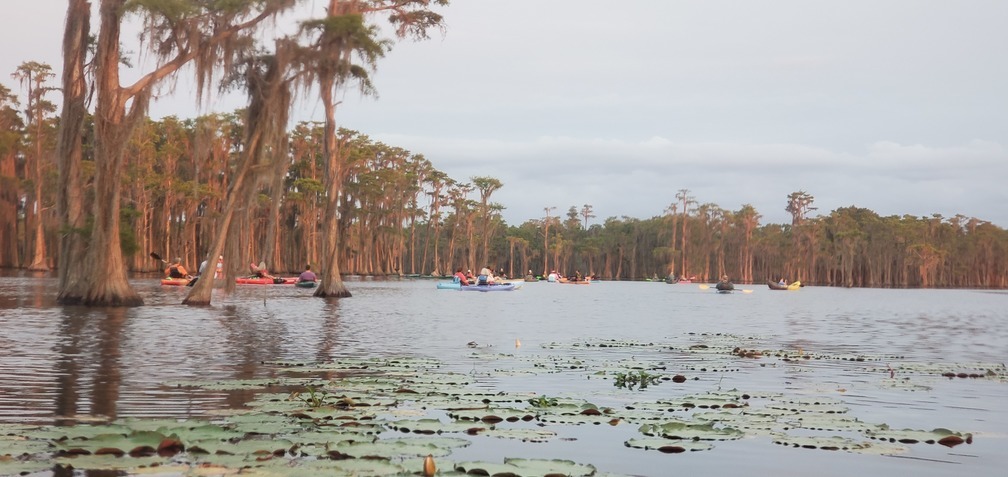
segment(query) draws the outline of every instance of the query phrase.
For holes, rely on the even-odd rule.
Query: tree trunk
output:
[[[351,295],[342,280],[339,263],[339,200],[344,174],[344,158],[337,146],[335,115],[335,105],[333,101],[333,93],[334,83],[331,76],[326,76],[320,86],[326,119],[324,127],[324,156],[326,163],[326,181],[327,199],[323,217],[324,248],[321,275],[321,282],[314,293],[315,297],[350,297]]]
[[[183,304],[194,306],[207,306],[211,304],[213,287],[215,282],[213,269],[219,256],[224,254],[225,243],[228,237],[235,237],[230,233],[233,219],[239,202],[248,203],[252,194],[246,184],[249,179],[251,165],[254,161],[251,156],[252,147],[246,150],[242,162],[233,179],[224,210],[220,219],[216,224],[213,242],[206,257],[207,263],[207,268],[183,301]],[[235,251],[231,251],[226,258],[225,265],[225,280],[228,285],[225,290],[233,290],[235,272],[238,268],[235,263],[241,255]]]
[[[48,271],[49,267],[46,258],[46,246],[43,215],[41,162],[42,158],[41,151],[41,114],[34,119],[38,124],[36,135],[37,145],[32,169],[33,179],[33,198],[34,205],[31,214],[33,218],[31,227],[33,235],[32,260],[27,269],[33,271]]]
[[[16,185],[18,181],[15,169],[15,156],[13,152],[0,156],[0,207],[0,268],[12,268],[18,265],[17,214],[19,196]]]
[[[101,22],[96,59],[96,81],[98,93],[95,117],[95,164],[96,170],[94,216],[94,224],[85,260],[85,267],[62,295],[62,302],[101,306],[135,306],[143,304],[143,300],[129,284],[123,259],[120,241],[120,204],[122,165],[129,137],[138,121],[144,114],[148,98],[144,93],[127,97],[119,82],[118,63],[120,59],[120,14],[124,0],[104,0],[100,9]],[[125,113],[127,101],[132,101],[129,114]]]
[[[62,75],[63,100],[57,148],[58,181],[57,192],[57,212],[64,231],[60,234],[59,290],[57,299],[61,304],[75,298],[67,295],[72,283],[76,283],[86,275],[87,271],[84,266],[84,252],[86,244],[83,229],[85,223],[83,213],[81,175],[83,126],[86,113],[85,102],[87,91],[84,70],[90,27],[90,4],[88,0],[69,0],[63,42],[63,57],[64,63]]]

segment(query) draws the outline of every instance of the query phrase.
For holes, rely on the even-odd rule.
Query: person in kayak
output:
[[[310,265],[306,265],[304,271],[298,276],[297,282],[313,282],[317,281],[317,277],[315,273],[311,271]]]
[[[465,273],[464,274],[460,266],[456,271],[454,275],[454,281],[461,284],[461,285],[466,286],[471,285]]]
[[[189,274],[185,268],[181,263],[181,258],[175,258],[171,264],[166,268],[165,273],[168,278],[188,278]]]
[[[264,261],[261,261],[259,265],[253,264],[255,263],[250,264],[250,270],[252,275],[257,278],[275,279],[276,277],[269,274]]]

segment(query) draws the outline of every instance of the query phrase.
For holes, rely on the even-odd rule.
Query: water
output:
[[[280,286],[243,286],[232,296],[215,295],[213,308],[195,308],[179,305],[188,288],[161,287],[155,279],[137,278],[133,283],[148,305],[129,309],[95,309],[54,306],[55,280],[45,277],[13,276],[0,278],[0,422],[71,423],[96,418],[169,416],[183,418],[243,404],[252,392],[199,392],[163,384],[177,381],[265,377],[281,373],[267,361],[327,361],[344,356],[417,356],[437,358],[450,370],[472,374],[478,388],[583,398],[600,405],[616,406],[720,389],[748,389],[841,400],[858,420],[927,431],[939,427],[975,434],[975,443],[951,448],[920,443],[899,457],[789,448],[760,437],[717,443],[714,450],[673,455],[622,447],[621,442],[640,435],[634,426],[570,426],[557,429],[563,439],[545,444],[473,438],[474,444],[453,454],[453,458],[499,461],[504,457],[562,458],[595,465],[602,472],[663,476],[672,472],[773,475],[844,475],[860,471],[872,475],[911,473],[918,475],[1001,475],[1008,464],[1006,445],[1008,382],[1003,379],[969,379],[914,376],[912,381],[928,388],[887,387],[888,367],[1005,363],[1008,353],[1008,293],[965,290],[894,290],[806,287],[798,291],[771,291],[764,285],[743,286],[753,292],[722,295],[696,286],[645,282],[597,282],[587,287],[529,282],[516,292],[477,293],[435,289],[435,281],[348,281],[353,298],[328,301],[311,297],[312,290]],[[752,349],[787,350],[838,357],[870,356],[865,362],[842,359],[782,361],[771,357],[734,360],[728,370],[689,373],[691,380],[679,385],[667,383],[642,391],[625,391],[576,371],[535,375],[492,372],[503,366],[529,367],[528,363],[554,357],[593,359],[597,362],[690,360],[670,350],[690,343],[741,343]],[[588,350],[574,345],[605,341],[654,345]]]

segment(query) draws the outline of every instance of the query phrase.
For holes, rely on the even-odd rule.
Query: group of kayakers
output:
[[[481,285],[486,286],[495,284],[499,281],[507,278],[502,269],[496,277],[493,271],[490,267],[484,267],[480,270],[479,275],[473,275],[471,268],[464,272],[462,271],[462,267],[458,267],[453,276],[453,281],[457,282],[464,286],[475,285]]]
[[[197,278],[205,273],[209,261],[205,260],[199,265],[198,274],[194,278],[181,263],[181,258],[177,256],[164,271],[167,278],[176,279],[190,279]],[[256,278],[264,278],[274,280],[277,278],[269,273],[264,260],[258,264],[250,263],[250,274]],[[314,283],[318,280],[317,276],[312,270],[310,264],[306,264],[305,268],[297,278],[297,282],[310,282]],[[214,273],[214,279],[222,278],[223,274],[223,256],[219,256]]]
[[[577,269],[573,274],[565,277],[553,269],[547,276],[546,280],[549,282],[576,282],[589,281],[595,278],[593,276],[585,276]]]
[[[261,261],[257,266],[255,263],[250,264],[250,271],[254,277],[270,279],[275,281],[278,278],[273,275],[269,274],[268,270],[264,261]],[[306,264],[304,269],[297,278],[296,283],[314,283],[318,281],[317,275],[312,270],[310,264]]]
[[[183,278],[190,279],[194,278],[181,263],[181,257],[176,257],[165,270],[165,274],[167,278],[176,279],[181,279]],[[219,256],[214,274],[214,278],[220,278],[223,273],[223,256]],[[196,277],[201,276],[205,271],[209,262],[205,260],[200,264]]]

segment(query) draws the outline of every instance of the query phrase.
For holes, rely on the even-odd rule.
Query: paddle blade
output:
[[[156,259],[154,260],[164,261],[164,260],[160,255],[155,252],[151,252],[150,255],[151,258]]]
[[[742,292],[746,294],[750,294],[754,291],[751,289],[743,289]]]
[[[704,284],[700,284],[699,286],[698,284],[699,289],[704,290],[706,290],[710,288],[709,285]]]

